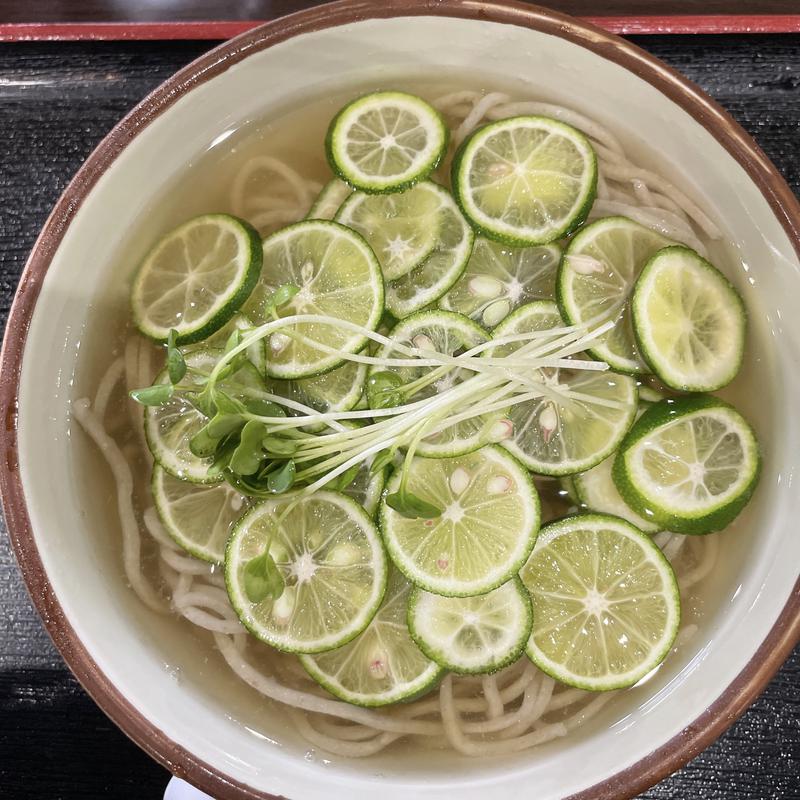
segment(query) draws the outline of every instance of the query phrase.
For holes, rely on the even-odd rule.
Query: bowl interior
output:
[[[441,17],[404,17],[365,21],[303,34],[251,55],[175,102],[132,141],[85,199],[55,255],[34,314],[24,354],[19,401],[20,469],[36,543],[54,593],[91,657],[137,711],[179,745],[234,780],[263,791],[311,800],[344,791],[352,798],[368,798],[378,785],[386,796],[462,797],[517,796],[533,784],[542,800],[579,791],[635,763],[679,733],[723,692],[757,650],[785,603],[797,578],[800,544],[790,522],[800,511],[800,498],[790,489],[800,450],[800,432],[790,406],[798,391],[796,370],[781,370],[782,364],[796,364],[800,347],[800,267],[791,243],[749,175],[705,128],[650,83],[603,56],[556,36],[506,24]],[[157,234],[196,210],[169,206],[170,191],[193,164],[217,156],[226,136],[259,119],[281,116],[313,97],[336,96],[363,86],[409,85],[432,74],[480,89],[508,89],[518,96],[555,101],[582,111],[616,131],[631,149],[710,210],[730,241],[729,265],[748,305],[751,350],[737,403],[757,428],[765,456],[762,482],[752,506],[721,542],[725,556],[699,596],[698,634],[646,683],[613,702],[591,723],[565,739],[513,757],[486,761],[428,750],[397,748],[363,762],[332,759],[297,739],[281,710],[238,682],[216,655],[210,641],[174,619],[159,617],[142,607],[122,579],[120,534],[111,480],[98,455],[69,417],[69,399],[91,394],[110,354],[117,315],[126,311],[129,274],[152,240],[141,232]]]

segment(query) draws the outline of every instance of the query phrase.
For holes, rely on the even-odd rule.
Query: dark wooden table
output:
[[[78,166],[112,125],[151,88],[209,47],[210,43],[118,43],[94,44],[21,44],[0,46],[0,310],[3,324],[29,249],[52,204]],[[0,536],[0,798],[31,800],[114,798],[160,799],[169,775],[127,740],[91,702],[61,662],[30,605],[3,530]],[[637,42],[682,71],[714,96],[752,133],[787,178],[795,192],[800,191],[800,35],[775,36],[647,37]],[[786,800],[800,797],[800,648],[753,707],[725,736],[680,772],[641,796],[653,800]]]

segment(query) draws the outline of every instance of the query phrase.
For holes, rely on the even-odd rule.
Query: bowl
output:
[[[631,797],[676,769],[720,735],[757,696],[800,637],[800,541],[794,523],[800,514],[800,496],[792,485],[800,460],[800,426],[795,412],[800,348],[800,207],[773,165],[730,117],[689,82],[633,45],[581,22],[534,6],[466,1],[354,2],[347,1],[299,13],[262,26],[209,52],[159,87],[117,125],[84,164],[55,207],[33,249],[12,308],[2,355],[3,458],[0,485],[9,531],[31,596],[64,659],[101,708],[143,749],[174,772],[218,798],[371,798],[491,798],[528,796],[533,785],[538,799]],[[695,637],[646,681],[568,738],[514,756],[482,760],[451,753],[398,748],[364,761],[329,758],[300,740],[286,723],[285,711],[262,700],[223,672],[208,641],[187,633],[185,627],[142,606],[123,581],[109,478],[88,441],[71,423],[69,400],[89,392],[96,375],[83,366],[107,353],[113,314],[124,308],[127,276],[120,271],[121,253],[134,262],[148,243],[126,239],[127,227],[152,212],[160,192],[180,179],[186,167],[250,119],[281,113],[311,96],[431,74],[478,75],[483,87],[513,84],[535,97],[556,98],[628,133],[633,146],[659,155],[671,179],[714,214],[741,265],[735,277],[749,307],[751,360],[744,408],[759,432],[765,458],[762,483],[743,523],[724,537],[725,566],[710,577]]]

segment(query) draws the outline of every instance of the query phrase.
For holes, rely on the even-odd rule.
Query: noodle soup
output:
[[[113,544],[121,549],[124,579],[154,613],[174,615],[179,636],[187,638],[187,656],[177,668],[180,679],[211,687],[222,707],[256,735],[281,742],[299,735],[320,758],[367,757],[408,743],[428,752],[432,742],[468,755],[504,755],[582,735],[576,730],[584,725],[607,725],[623,719],[632,706],[650,701],[649,674],[631,690],[596,693],[561,684],[523,655],[501,670],[481,675],[449,674],[417,700],[383,709],[364,708],[338,700],[312,680],[295,655],[278,652],[246,632],[230,602],[221,568],[191,557],[167,534],[156,510],[150,486],[152,458],[142,432],[143,407],[125,399],[129,390],[150,386],[163,366],[163,350],[142,337],[127,319],[129,282],[108,287],[104,322],[117,342],[113,362],[103,359],[97,334],[83,357],[81,387],[97,387],[95,396],[74,403],[74,418],[105,451],[116,483],[107,485],[124,514]],[[173,227],[198,214],[227,213],[248,221],[265,237],[303,218],[332,175],[323,150],[326,128],[337,110],[359,92],[323,98],[276,119],[260,121],[221,137],[201,160],[190,166],[179,186],[167,187],[154,207],[132,227],[118,273],[131,276],[150,245]],[[576,112],[516,94],[413,83],[409,88],[440,110],[452,134],[450,149],[434,178],[446,184],[453,151],[478,125],[523,115],[549,116],[574,126],[589,138],[599,161],[597,193],[587,221],[622,215],[706,257],[737,283],[740,267],[720,225],[677,188],[645,147],[620,131],[610,132]],[[680,630],[664,668],[674,669],[702,634],[705,615],[715,614],[734,588],[730,580],[747,554],[752,511],[747,510],[724,532],[699,537],[661,531],[652,537],[677,574],[683,611]],[[534,476],[544,523],[579,510],[569,483],[552,476]],[[740,389],[755,382],[767,367],[757,359],[751,340],[740,376],[721,394],[752,420],[757,420],[755,398]],[[266,721],[259,700],[267,697],[278,711]],[[664,385],[645,377],[645,384],[663,392]],[[284,728],[275,725],[276,716],[287,720]]]

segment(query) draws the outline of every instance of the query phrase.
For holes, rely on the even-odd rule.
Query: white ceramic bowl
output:
[[[224,45],[183,70],[135,109],[98,148],[70,185],[38,240],[19,290],[5,342],[2,368],[3,464],[0,476],[9,527],[31,594],[65,659],[102,708],[149,753],[215,796],[236,798],[281,795],[297,800],[399,798],[595,798],[631,796],[678,767],[727,727],[763,687],[800,635],[799,537],[800,497],[792,483],[800,458],[800,429],[796,412],[800,355],[800,214],[796,201],[765,156],[730,118],[690,84],[631,45],[573,20],[527,6],[445,2],[347,2],[285,18]],[[105,534],[115,513],[106,479],[87,463],[95,457],[84,437],[70,427],[69,399],[89,390],[86,374],[75,373],[78,351],[102,352],[108,324],[97,290],[109,282],[129,220],[147,212],[155,195],[222,134],[245,121],[293,106],[301,99],[358,84],[390,85],[395,78],[479,72],[486,87],[513,79],[529,86],[530,96],[559,99],[618,129],[633,131],[645,148],[661,154],[670,177],[711,210],[732,240],[744,266],[737,278],[751,313],[751,346],[757,350],[747,408],[758,429],[765,454],[764,474],[746,524],[724,541],[730,567],[713,576],[697,637],[650,680],[569,738],[510,758],[484,760],[398,749],[361,762],[327,761],[289,731],[278,707],[237,694],[234,677],[204,662],[210,651],[174,620],[156,617],[141,606],[121,578],[119,541]],[[276,743],[247,731],[254,718]],[[118,276],[117,293],[124,299],[126,276]]]

